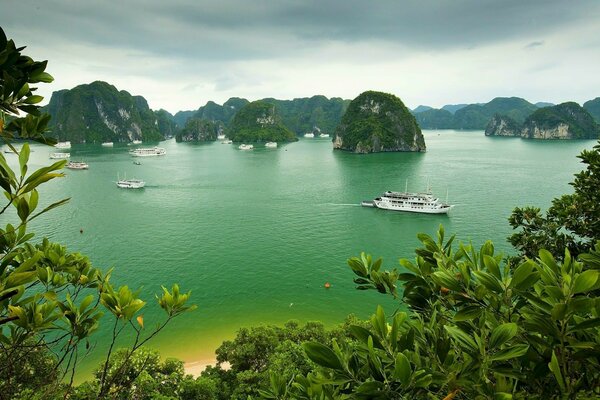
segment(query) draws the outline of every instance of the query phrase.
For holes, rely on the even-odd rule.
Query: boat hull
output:
[[[374,200],[373,204],[376,208],[393,211],[397,211],[417,213],[430,214],[447,214],[453,207],[453,205],[436,208],[413,208],[407,207],[395,206],[387,202],[383,201]]]

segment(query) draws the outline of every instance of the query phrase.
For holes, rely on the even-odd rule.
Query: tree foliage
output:
[[[180,293],[177,284],[157,297],[158,304],[165,312],[165,318],[152,329],[145,329],[141,310],[146,305],[137,292],[123,286],[116,288],[110,283],[111,271],[104,272],[92,266],[87,257],[67,251],[66,247],[43,238],[39,243],[32,242],[34,234],[26,229],[32,220],[53,209],[66,203],[68,199],[58,201],[42,208],[38,188],[54,179],[64,177],[60,170],[66,164],[63,160],[34,171],[29,170],[30,147],[26,141],[18,151],[10,142],[15,139],[51,143],[44,134],[49,117],[40,113],[38,105],[41,96],[32,95],[36,89],[29,84],[52,81],[52,77],[45,72],[46,62],[37,62],[21,54],[23,47],[17,48],[12,40],[6,40],[4,32],[0,30],[0,137],[18,157],[18,167],[16,171],[9,166],[3,154],[0,154],[0,185],[6,202],[0,206],[0,215],[15,220],[0,229],[0,360],[0,399],[16,397],[35,389],[40,396],[48,396],[59,391],[69,392],[78,360],[92,350],[91,336],[98,328],[101,316],[107,311],[113,320],[112,340],[100,378],[96,398],[103,398],[118,389],[119,381],[108,373],[108,364],[116,340],[126,329],[134,332],[133,346],[125,351],[124,366],[139,348],[158,333],[174,318],[195,307],[187,305],[190,294]],[[36,379],[22,379],[29,374],[43,374]],[[67,382],[66,390],[61,385],[62,381]],[[8,116],[12,120],[5,125]]]
[[[282,119],[276,107],[273,105],[263,101],[255,101],[245,105],[236,113],[227,129],[227,136],[235,142],[264,142],[268,141],[281,142],[297,141],[297,136],[283,124]]]
[[[368,91],[362,93],[350,103],[335,132],[335,143],[342,143],[336,148],[363,153],[386,151],[425,151],[426,147],[422,133],[414,117],[399,98],[391,94],[373,91]]]
[[[418,235],[424,247],[417,249],[415,261],[401,260],[402,271],[380,271],[381,262],[363,254],[348,261],[360,288],[372,289],[398,296],[397,285],[403,286],[402,300],[409,307],[409,313],[397,313],[389,320],[380,307],[367,328],[352,327],[351,332],[360,344],[355,347],[335,343],[330,347],[315,342],[306,344],[305,349],[310,359],[323,368],[297,380],[281,398],[340,398],[373,399],[454,398],[485,399],[536,398],[540,399],[590,397],[600,396],[600,268],[600,241],[595,251],[576,260],[566,250],[562,263],[545,250],[540,251],[536,259],[524,259],[516,268],[494,251],[493,243],[487,242],[479,249],[461,243],[456,250],[452,244],[454,237],[446,241],[441,226],[436,240],[424,234]]]
[[[578,157],[587,168],[575,175],[575,180],[569,184],[574,187],[574,193],[561,196],[553,200],[550,207],[544,215],[539,208],[533,207],[515,208],[509,219],[511,226],[518,231],[509,237],[509,241],[524,255],[530,257],[535,257],[541,249],[546,249],[553,254],[561,256],[564,248],[568,248],[571,254],[575,256],[583,252],[589,251],[600,236],[600,171],[600,142],[590,150],[584,150]]]

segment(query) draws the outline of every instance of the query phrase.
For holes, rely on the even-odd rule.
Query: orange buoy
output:
[[[332,286],[331,285],[329,282],[326,282],[324,285],[325,288],[328,289]]]

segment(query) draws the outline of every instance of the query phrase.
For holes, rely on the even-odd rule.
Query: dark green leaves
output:
[[[490,337],[489,344],[490,348],[494,349],[498,348],[511,339],[517,334],[518,329],[517,324],[513,323],[504,323],[494,328]]]
[[[343,370],[342,365],[336,354],[328,347],[316,342],[308,342],[303,345],[307,355],[312,361],[321,366],[334,369],[335,370]]]

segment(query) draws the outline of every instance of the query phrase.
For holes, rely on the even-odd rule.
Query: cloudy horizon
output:
[[[5,0],[0,15],[0,23],[8,38],[28,48],[23,52],[36,60],[49,60],[47,71],[55,77],[53,84],[39,84],[39,93],[49,99],[52,92],[99,80],[106,81],[121,90],[145,97],[152,109],[165,109],[173,114],[183,110],[194,110],[211,100],[221,104],[232,96],[254,100],[269,97],[284,99],[321,95],[351,99],[366,90],[379,90],[395,94],[411,109],[421,104],[439,108],[446,104],[485,103],[496,97],[522,97],[531,102],[584,102],[600,96],[600,23],[600,2],[589,0],[575,2],[506,0],[404,1],[361,2],[356,0],[316,1],[188,1],[128,0],[120,4],[97,1],[47,0]]]

